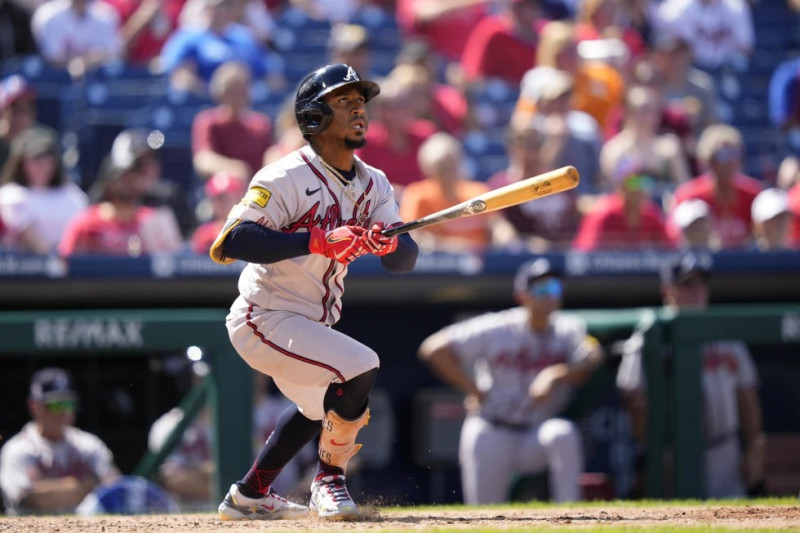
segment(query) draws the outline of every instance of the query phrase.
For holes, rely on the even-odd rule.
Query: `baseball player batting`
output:
[[[362,162],[353,152],[365,145],[368,123],[366,104],[381,92],[377,83],[361,79],[353,68],[345,64],[331,64],[308,74],[301,82],[296,93],[295,112],[300,129],[309,144],[256,172],[242,201],[234,207],[210,251],[211,259],[224,264],[238,259],[248,262],[239,279],[240,296],[235,300],[225,323],[234,348],[251,367],[272,377],[278,388],[295,404],[285,411],[248,472],[231,487],[218,509],[222,520],[281,518],[309,511],[307,506],[290,502],[275,493],[271,486],[281,469],[304,445],[320,434],[318,471],[311,485],[310,509],[326,520],[357,516],[357,509],[345,485],[347,463],[360,447],[355,437],[369,419],[368,398],[378,371],[379,357],[372,349],[331,328],[342,314],[341,299],[349,263],[368,252],[380,257],[383,268],[392,273],[406,273],[414,267],[419,250],[409,235],[387,236],[380,231],[400,222],[392,187],[383,172]]]

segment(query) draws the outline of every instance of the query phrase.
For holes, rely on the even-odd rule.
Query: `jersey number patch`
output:
[[[254,187],[249,189],[244,198],[244,202],[251,202],[263,208],[266,206],[271,196],[271,192],[263,188],[259,187]]]

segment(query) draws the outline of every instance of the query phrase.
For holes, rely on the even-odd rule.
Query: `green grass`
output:
[[[582,527],[560,526],[546,526],[530,525],[530,526],[506,528],[501,527],[493,528],[471,528],[467,529],[455,528],[431,528],[424,531],[435,533],[462,533],[467,530],[471,533],[514,533],[524,531],[536,531],[566,533],[591,533],[595,532],[608,533],[699,533],[733,531],[739,531],[743,533],[753,533],[783,531],[791,531],[786,529],[752,528],[745,529],[707,526],[668,526],[650,527],[642,526],[638,527],[626,526],[592,526]],[[370,530],[370,533],[403,533],[409,530],[398,529],[396,530],[386,529]]]
[[[792,497],[769,497],[762,498],[723,500],[633,500],[599,501],[564,503],[554,503],[538,501],[491,505],[476,507],[458,504],[448,505],[437,505],[413,507],[381,507],[382,511],[387,513],[409,511],[450,511],[483,509],[481,510],[528,509],[577,508],[600,508],[615,507],[622,508],[675,507],[744,506],[756,505],[769,506],[800,506],[800,499]]]

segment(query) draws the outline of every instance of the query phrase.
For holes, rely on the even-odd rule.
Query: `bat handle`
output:
[[[381,234],[390,237],[406,233],[407,233],[418,226],[414,222],[406,222],[391,228],[381,231]]]

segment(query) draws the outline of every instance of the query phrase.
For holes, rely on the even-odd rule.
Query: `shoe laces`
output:
[[[332,476],[323,478],[320,480],[335,502],[346,501],[351,500],[345,484],[345,478],[342,476]]]
[[[270,487],[270,488],[265,497],[270,497],[284,503],[288,503],[287,499],[279,495],[275,492],[274,488]]]

